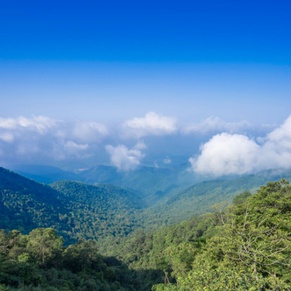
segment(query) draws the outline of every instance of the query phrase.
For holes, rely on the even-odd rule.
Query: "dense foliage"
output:
[[[139,225],[135,218],[136,211],[142,207],[141,199],[133,192],[110,185],[100,185],[96,186],[75,182],[64,181],[55,183],[50,185],[56,190],[63,194],[60,198],[66,206],[68,213],[60,218],[72,227],[65,233],[74,238],[88,238],[97,240],[105,237],[126,236],[135,229]]]
[[[67,212],[65,206],[59,199],[59,193],[50,187],[37,183],[0,167],[0,229],[2,228],[8,230],[17,229],[23,232],[27,232],[39,226],[44,227],[53,227],[60,230],[61,222],[58,215],[63,215]],[[67,229],[66,224],[63,229]]]
[[[81,172],[80,177],[85,181],[89,183],[106,183],[115,185],[122,187],[133,189],[139,193],[143,198],[144,201],[147,206],[156,204],[163,197],[168,195],[171,191],[187,187],[194,183],[195,179],[192,174],[185,170],[186,167],[174,168],[151,167],[141,166],[134,171],[129,172],[119,171],[116,168],[108,166],[98,166]]]
[[[117,253],[118,258],[126,263],[132,268],[137,270],[145,268],[159,269],[163,271],[163,277],[164,283],[155,285],[152,290],[291,290],[291,187],[286,180],[271,182],[264,186],[254,195],[244,192],[235,198],[235,205],[225,208],[221,205],[216,205],[214,213],[210,214],[184,222],[176,226],[167,227],[149,234],[141,232],[129,240],[121,241],[116,240],[115,249],[107,250],[111,253]]]
[[[270,182],[253,195],[245,191],[234,199],[235,205],[226,208],[221,205],[216,206],[213,213],[193,218],[178,225],[165,227],[151,233],[140,231],[130,238],[110,238],[100,247],[97,242],[83,240],[64,248],[62,238],[51,228],[36,228],[27,235],[23,235],[18,231],[0,232],[0,285],[3,290],[16,288],[22,290],[216,290],[291,290],[291,186],[285,179],[278,182]]]
[[[0,167],[0,228],[7,230],[17,229],[26,233],[37,227],[53,227],[64,237],[67,243],[71,243],[81,238],[100,240],[107,237],[126,236],[138,228],[149,229],[154,229],[163,225],[173,224],[189,218],[195,214],[210,210],[210,205],[224,199],[230,199],[238,189],[245,189],[245,181],[239,184],[237,180],[232,181],[232,187],[227,187],[227,181],[204,182],[176,194],[164,202],[148,208],[143,208],[145,204],[136,192],[109,185],[89,185],[84,183],[64,181],[55,183],[50,186],[37,183]]]
[[[0,232],[0,290],[49,290],[51,291],[62,290],[145,290],[139,278],[145,276],[146,271],[131,271],[122,263],[115,258],[105,257],[100,255],[95,241],[91,240],[82,240],[65,248],[63,245],[63,239],[57,235],[53,229],[49,228],[36,228],[27,235],[23,235],[18,231],[13,230],[8,233]]]
[[[50,187],[42,185],[0,168],[0,226],[7,231],[0,231],[0,290],[111,290],[282,290],[291,290],[291,185],[285,180],[270,182],[263,186],[253,195],[242,186],[255,184],[243,177],[240,184],[235,186],[235,181],[214,181],[210,183],[200,183],[169,199],[163,204],[172,206],[154,213],[153,208],[146,210],[141,209],[143,203],[135,193],[108,185],[95,186],[74,182],[57,182]],[[170,219],[175,204],[177,216],[172,220],[183,217],[183,207],[188,211],[186,204],[195,203],[202,207],[198,202],[208,198],[205,209],[209,209],[209,203],[222,202],[215,205],[210,213],[194,217],[179,224],[161,227],[153,231],[135,230],[139,226],[160,224],[165,219]],[[233,198],[233,203],[230,207],[225,202],[233,197],[235,189],[241,189],[241,194]],[[55,232],[65,235],[66,248],[63,244],[65,240]],[[72,238],[79,241],[73,244]],[[20,230],[11,230],[13,226]]]
[[[65,238],[66,242],[73,242],[81,238],[101,239],[110,236],[124,236],[133,231],[133,229],[139,226],[134,213],[143,206],[141,200],[134,192],[108,185],[100,185],[96,186],[75,182],[62,182],[54,183],[51,187],[34,182],[10,171],[0,168],[0,229],[10,230],[17,229],[22,232],[27,233],[37,227],[53,227]]]

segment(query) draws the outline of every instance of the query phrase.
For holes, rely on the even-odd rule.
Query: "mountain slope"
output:
[[[13,171],[29,179],[31,179],[40,183],[50,184],[51,183],[64,180],[69,180],[80,181],[80,176],[75,173],[62,170],[56,167],[41,165],[19,165],[13,167]]]
[[[7,230],[18,229],[26,233],[37,227],[53,227],[68,241],[76,240],[84,237],[98,240],[103,237],[114,235],[124,236],[131,232],[138,224],[134,217],[136,212],[142,205],[141,199],[132,192],[116,187],[108,185],[99,186],[95,186],[74,182],[62,182],[54,183],[52,187],[40,184],[36,182],[23,177],[6,169],[0,168],[0,228]]]
[[[142,270],[146,268],[163,270],[164,285],[160,284],[155,286],[150,290],[291,290],[291,185],[285,180],[275,182],[270,182],[260,187],[256,193],[248,196],[240,195],[236,204],[219,211],[184,221],[178,225],[168,226],[150,233],[138,232],[133,237],[124,239],[108,246],[102,247],[107,254],[116,256],[134,270]],[[204,190],[208,190],[205,183]]]
[[[174,168],[161,168],[142,166],[134,171],[126,172],[118,171],[115,167],[100,165],[81,172],[79,174],[82,180],[89,183],[107,183],[126,188],[132,189],[139,192],[147,205],[152,205],[173,191],[179,189],[192,185],[195,181],[195,177],[187,171],[185,165]]]
[[[65,198],[62,198],[66,204],[68,214],[66,215],[72,228],[70,235],[74,237],[81,237],[99,239],[108,236],[125,236],[134,230],[139,225],[135,218],[136,211],[142,207],[142,201],[134,192],[125,190],[111,185],[101,185],[95,186],[77,182],[65,181],[53,183],[50,187],[62,193]]]
[[[59,214],[65,214],[67,210],[64,204],[59,200],[60,193],[47,186],[42,185],[34,181],[30,180],[10,171],[0,167],[0,228],[7,229],[18,229],[26,233],[36,227],[52,227],[59,229],[62,224],[64,229],[65,227],[59,218]]]
[[[7,230],[18,229],[26,233],[37,227],[53,227],[69,241],[81,238],[88,238],[98,240],[108,237],[125,236],[138,228],[154,228],[169,224],[177,223],[196,215],[211,211],[213,205],[222,202],[230,202],[235,195],[247,190],[253,190],[268,181],[276,180],[283,177],[290,178],[290,172],[279,172],[269,171],[254,175],[239,177],[229,177],[223,180],[215,180],[198,183],[180,192],[167,192],[159,197],[164,199],[149,208],[143,208],[144,203],[135,191],[126,190],[116,186],[108,185],[90,185],[78,182],[66,181],[53,183],[51,187],[40,184],[0,167],[0,227]],[[151,178],[143,178],[143,183]]]
[[[229,177],[222,180],[214,180],[198,183],[186,189],[179,192],[175,195],[167,197],[160,203],[148,209],[141,215],[144,217],[151,217],[147,219],[153,226],[158,225],[178,223],[195,215],[200,215],[207,212],[212,211],[212,207],[216,204],[222,203],[221,208],[231,203],[234,196],[245,191],[255,191],[260,186],[269,181],[275,181],[284,178],[290,180],[290,171],[265,171],[257,174],[235,177]]]

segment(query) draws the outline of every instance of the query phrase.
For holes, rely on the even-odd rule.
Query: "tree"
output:
[[[27,248],[29,252],[39,265],[44,267],[51,261],[55,258],[60,255],[63,249],[63,238],[58,236],[55,230],[51,228],[38,228],[31,231],[27,237],[28,241]]]
[[[70,246],[65,250],[63,255],[64,259],[64,266],[74,272],[79,272],[86,269],[99,270],[97,271],[104,269],[104,264],[100,255],[99,255],[96,241],[90,240],[87,241],[82,239],[75,244]]]
[[[282,181],[270,183],[260,189],[255,195],[251,196],[243,203],[231,208],[227,222],[220,227],[218,233],[208,240],[206,245],[202,252],[196,256],[192,269],[189,274],[178,279],[178,283],[188,290],[201,290],[204,288],[219,290],[260,290],[264,289],[281,290],[289,290],[291,282],[291,187],[284,179]]]

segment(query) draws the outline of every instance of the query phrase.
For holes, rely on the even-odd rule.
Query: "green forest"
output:
[[[141,197],[136,196],[134,192],[110,185],[92,185],[76,182],[58,182],[49,186],[40,184],[4,169],[0,169],[0,203],[0,290],[170,290],[291,290],[291,186],[286,179],[267,183],[253,192],[243,191],[243,187],[234,187],[233,182],[219,181],[192,186],[180,196],[170,198],[166,204],[170,212],[174,205],[178,206],[176,218],[169,223],[165,223],[169,218],[165,212],[158,212],[156,208],[146,208]],[[182,211],[185,201],[203,201],[203,196],[211,197],[212,209],[206,206],[201,213],[193,211],[193,215],[186,219]],[[227,200],[222,199],[222,193],[226,193]],[[210,188],[216,193],[208,193]]]

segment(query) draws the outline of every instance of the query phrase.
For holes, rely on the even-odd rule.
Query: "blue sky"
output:
[[[0,68],[1,86],[0,93],[3,100],[1,114],[15,116],[19,115],[44,114],[57,117],[106,119],[114,118],[127,118],[136,114],[144,114],[149,111],[155,111],[180,117],[197,120],[213,115],[228,119],[250,119],[256,122],[279,122],[288,115],[291,69],[291,22],[290,15],[291,5],[288,1],[109,1],[13,1],[1,1],[0,18]],[[64,109],[70,101],[71,115]],[[272,110],[277,110],[276,117],[270,117]],[[115,101],[124,105],[113,108]],[[261,114],[259,119],[257,111],[261,108]],[[281,105],[277,104],[280,99]]]
[[[155,63],[166,62],[192,62],[196,63],[207,62],[241,62],[254,63],[261,62],[285,64],[290,61],[290,40],[288,36],[290,32],[290,1],[284,1],[228,1],[105,1],[18,1],[1,1],[1,36],[2,40],[1,51],[1,59],[16,59],[74,61],[137,62]]]
[[[127,121],[137,119],[143,131],[148,127],[146,136],[141,136],[146,145],[148,135],[161,136],[184,133],[187,128],[195,128],[199,125],[210,126],[213,134],[225,131],[247,135],[254,139],[254,127],[261,137],[284,124],[290,114],[291,70],[291,1],[248,0],[240,1],[58,1],[30,1],[2,0],[0,4],[0,118],[2,123],[0,157],[7,151],[7,143],[15,142],[23,134],[29,134],[23,129],[34,128],[40,135],[45,133],[40,129],[44,125],[51,129],[57,127],[53,120],[62,124],[62,132],[66,132],[66,140],[58,143],[84,152],[87,144],[90,148],[91,137],[83,140],[78,135],[68,137],[74,128],[97,131],[99,135],[107,138],[98,148],[104,150],[115,141],[116,150],[119,144],[125,144],[128,150],[136,150],[137,139],[127,142],[119,135]],[[157,132],[152,125],[163,121],[166,117],[168,122],[175,119],[175,130],[169,132],[167,127]],[[18,144],[10,148],[11,157],[19,152],[24,155],[26,146]],[[235,131],[233,124],[248,124],[248,126]],[[51,144],[49,150],[58,152],[59,158],[63,155]],[[99,128],[100,124],[106,125],[107,134]],[[193,145],[202,137],[193,136]],[[205,143],[212,136],[206,134]],[[38,142],[34,148],[41,147]],[[72,151],[75,158],[79,155]]]

